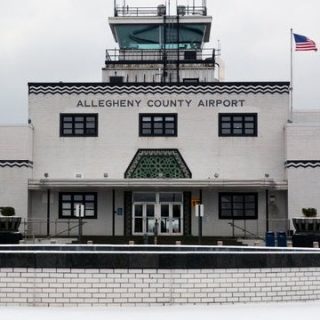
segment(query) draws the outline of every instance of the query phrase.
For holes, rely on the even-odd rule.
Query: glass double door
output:
[[[141,235],[145,234],[154,235],[182,235],[183,231],[182,229],[183,223],[183,212],[182,203],[174,202],[133,202],[133,235]]]

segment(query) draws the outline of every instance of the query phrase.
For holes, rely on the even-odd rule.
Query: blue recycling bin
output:
[[[287,237],[286,232],[277,232],[277,246],[280,247],[287,247]]]
[[[274,247],[275,245],[275,233],[273,232],[266,232],[265,241],[267,247]]]

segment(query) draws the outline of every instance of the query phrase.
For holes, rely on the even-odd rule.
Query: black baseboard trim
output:
[[[316,250],[283,249],[277,248],[270,249],[266,248],[222,247],[168,246],[96,246],[92,245],[84,246],[61,246],[57,245],[45,246],[23,246],[0,246],[0,268],[29,268],[98,269],[232,269],[301,268],[320,267],[320,252]]]

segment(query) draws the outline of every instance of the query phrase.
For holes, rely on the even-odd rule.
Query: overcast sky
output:
[[[113,14],[113,0],[0,0],[0,123],[25,123],[27,119],[27,82],[46,82],[65,81],[80,82],[101,81],[101,69],[104,63],[105,49],[116,48],[106,18]],[[319,20],[320,0],[208,0],[208,13],[213,16],[213,26],[210,46],[217,46],[217,40],[221,41],[223,59],[226,66],[226,81],[290,81],[290,28],[292,27],[296,33],[308,36],[320,45],[320,24]],[[294,100],[295,108],[316,108],[320,111],[320,52],[296,52],[295,57],[295,91]],[[164,0],[127,0],[127,4],[153,6],[164,2]],[[182,4],[192,4],[192,0],[178,0]]]

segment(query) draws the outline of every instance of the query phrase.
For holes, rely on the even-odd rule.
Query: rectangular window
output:
[[[183,81],[183,83],[199,83],[199,78],[184,78]]]
[[[219,113],[219,136],[248,136],[257,137],[257,113],[235,113],[231,114],[225,113]]]
[[[160,193],[159,196],[159,202],[182,202],[182,193],[175,192],[171,193],[170,192],[166,192],[164,193]]]
[[[185,51],[184,54],[184,59],[187,60],[197,60],[197,52],[195,51]]]
[[[156,194],[151,192],[150,193],[144,192],[137,192],[133,194],[133,201],[136,202],[156,202]]]
[[[110,83],[122,83],[124,82],[124,78],[121,76],[110,76],[109,81],[110,79]]]
[[[139,114],[139,135],[142,136],[177,136],[177,114]]]
[[[98,114],[60,114],[60,136],[65,137],[98,137]]]
[[[257,193],[219,193],[219,219],[257,219],[258,215],[258,197]]]
[[[85,219],[97,219],[97,193],[93,192],[89,193],[82,193],[78,192],[74,193],[70,193],[61,192],[59,195],[59,218],[72,219],[78,218],[75,216],[76,204],[84,205],[84,213]]]

